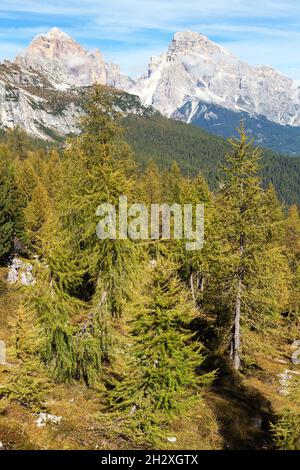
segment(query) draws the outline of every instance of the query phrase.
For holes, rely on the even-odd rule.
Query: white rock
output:
[[[278,392],[280,395],[284,396],[288,396],[290,393],[289,387],[294,375],[300,375],[300,372],[295,371],[287,369],[282,373],[278,374],[277,376],[279,379],[279,383],[281,386]]]
[[[280,386],[281,386],[279,390],[279,394],[283,396],[288,396],[290,392],[288,390],[290,382],[292,378],[292,376],[287,369],[282,373],[278,374],[279,382]]]
[[[157,265],[157,260],[151,260],[150,263],[151,268],[152,267],[156,267]]]
[[[177,442],[177,438],[175,437],[169,437],[168,436],[167,441],[171,443],[176,443]]]
[[[14,284],[18,282],[18,271],[15,267],[11,266],[9,269],[7,277],[7,282],[11,284]]]
[[[36,283],[36,281],[34,277],[30,271],[25,271],[20,274],[20,283],[25,286],[34,286]]]
[[[294,365],[300,365],[300,340],[295,340],[292,345],[292,348],[295,349],[297,349],[292,353],[291,357],[291,360]]]
[[[16,257],[12,261],[10,267],[9,265],[7,280],[9,283],[14,284],[19,282],[25,286],[30,286],[35,285],[36,281],[32,273],[33,269],[32,264],[23,261]]]
[[[61,422],[62,418],[61,416],[57,416],[45,413],[40,413],[36,421],[36,423],[38,427],[42,427],[46,426],[47,422],[53,423],[54,424],[58,424]]]

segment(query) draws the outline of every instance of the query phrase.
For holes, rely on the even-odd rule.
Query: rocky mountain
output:
[[[100,52],[87,50],[58,28],[53,28],[48,33],[36,36],[26,50],[12,62],[4,61],[0,66],[0,127],[7,128],[19,125],[33,135],[46,139],[59,139],[77,132],[77,122],[83,111],[83,103],[87,88],[97,82],[117,90],[118,100],[124,113],[145,115],[154,113],[154,108],[164,116],[194,124],[222,137],[227,137],[233,134],[240,120],[245,120],[247,131],[255,136],[257,143],[283,153],[300,154],[300,88],[296,83],[269,67],[252,67],[244,63],[224,48],[214,43],[202,34],[187,32],[176,33],[166,53],[158,57],[151,58],[147,74],[135,80],[123,74],[117,65],[106,63]]]
[[[192,100],[188,100],[180,109],[176,111],[176,119],[184,122],[188,122],[207,131],[212,134],[226,138],[235,134],[241,120],[243,120],[248,134],[254,138],[256,145],[269,148],[279,152],[297,156],[300,155],[300,127],[290,126],[277,124],[260,115],[253,114],[243,111],[233,110],[213,103],[203,102],[199,101],[191,119],[189,119],[193,104]]]
[[[57,88],[65,89],[71,86],[88,86],[97,83],[123,89],[127,89],[134,85],[134,81],[125,75],[121,73],[120,68],[114,64],[106,64],[99,50],[91,51],[86,50],[72,38],[62,31],[55,27],[50,30],[47,34],[42,34],[35,37],[23,55],[16,57],[16,63],[22,67],[26,68],[31,68],[42,73]]]
[[[85,98],[91,87],[83,86],[72,87],[69,83],[65,86],[55,78],[39,67],[35,70],[30,66],[25,67],[19,60],[15,63],[7,61],[0,64],[0,128],[5,129],[19,126],[35,137],[58,140],[78,132],[78,122],[83,113]],[[116,108],[124,115],[130,114],[141,115],[154,115],[158,112],[150,107],[144,107],[137,96],[122,92],[110,87],[106,87],[108,93],[112,94]]]
[[[22,67],[17,64],[6,61],[0,65],[0,121],[2,129],[12,128],[18,125],[23,128],[30,134],[40,138],[48,138],[71,134],[76,131],[76,122],[80,115],[80,110],[76,93],[65,90],[61,90],[54,87],[52,82],[42,73],[29,68]]]
[[[211,41],[204,35],[192,32],[180,32],[175,34],[173,39],[166,53],[158,57],[151,58],[147,74],[139,80],[133,88],[134,92],[140,96],[144,104],[153,106],[166,116],[183,119],[187,122],[193,122],[203,103],[213,104],[228,110],[262,116],[272,122],[283,125],[300,126],[300,88],[297,83],[268,66],[253,67],[244,63],[227,50]],[[188,113],[183,114],[178,111],[189,102]],[[213,115],[207,115],[207,119],[215,119]]]

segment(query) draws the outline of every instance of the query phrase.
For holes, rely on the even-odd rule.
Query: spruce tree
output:
[[[288,215],[285,221],[285,236],[284,240],[285,246],[285,251],[289,264],[291,274],[290,295],[288,310],[289,317],[294,320],[299,321],[300,309],[300,264],[299,266],[300,258],[300,218],[297,206],[293,205],[289,209]]]
[[[40,181],[32,192],[31,200],[27,206],[24,211],[24,221],[26,232],[26,239],[27,243],[31,249],[38,244],[39,234],[48,217],[52,210],[50,197],[44,185]]]
[[[143,174],[139,184],[139,192],[141,196],[141,200],[149,206],[152,204],[158,204],[163,202],[163,186],[162,177],[158,168],[154,161],[150,160]]]
[[[186,238],[176,243],[177,247],[175,251],[175,256],[180,265],[181,274],[188,285],[195,305],[201,300],[209,268],[209,261],[212,250],[216,250],[212,246],[212,213],[213,215],[211,196],[207,183],[202,175],[198,174],[195,179],[191,180],[186,179],[182,182],[180,195],[178,201],[182,207],[186,204],[192,204],[194,211],[193,216],[195,216],[195,206],[201,203],[204,207],[204,228],[205,242],[203,247],[199,250],[194,250],[190,251],[186,250]]]

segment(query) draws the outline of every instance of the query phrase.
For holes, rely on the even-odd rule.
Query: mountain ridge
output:
[[[240,120],[243,119],[248,133],[256,138],[256,144],[271,148],[276,151],[293,155],[300,154],[300,126],[295,125],[300,114],[300,98],[289,108],[289,104],[293,97],[288,93],[292,90],[300,97],[300,89],[297,84],[269,66],[252,67],[245,64],[224,47],[213,42],[203,34],[189,31],[176,33],[166,53],[156,57],[152,57],[146,74],[135,80],[123,74],[117,65],[106,63],[100,51],[90,51],[84,48],[69,35],[55,27],[47,33],[35,36],[26,51],[17,57],[14,62],[4,61],[0,67],[0,126],[4,129],[19,125],[31,134],[43,139],[60,138],[78,132],[76,123],[83,112],[81,97],[85,94],[84,90],[95,83],[100,83],[140,98],[140,102],[137,107],[134,97],[133,113],[144,105],[145,111],[150,106],[165,116],[201,127],[213,134],[225,137],[232,135]],[[235,87],[242,96],[257,83],[249,79],[249,71],[255,70],[256,77],[260,77],[260,95],[264,106],[270,107],[266,110],[262,109],[249,97],[248,109],[241,101],[242,97],[235,94]],[[281,115],[271,119],[265,115],[274,113],[279,107]],[[289,123],[284,125],[274,121],[284,119]],[[234,73],[246,73],[242,78]],[[274,94],[270,91],[275,84]],[[288,84],[287,91],[281,91]]]

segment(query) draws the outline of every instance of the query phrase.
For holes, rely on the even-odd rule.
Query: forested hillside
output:
[[[154,161],[160,169],[170,169],[174,160],[179,166],[183,175],[193,178],[200,171],[205,177],[212,190],[218,188],[220,179],[220,167],[224,161],[226,152],[229,148],[228,144],[223,138],[212,135],[205,131],[194,126],[162,117],[159,113],[155,113],[153,109],[144,108],[139,105],[139,101],[130,95],[114,93],[114,105],[124,113],[133,108],[138,110],[138,115],[129,114],[126,118],[122,119],[125,139],[133,150],[133,157],[140,166],[141,170],[145,169],[150,160]],[[267,149],[262,149],[262,162],[260,173],[264,187],[273,184],[281,201],[288,204],[300,204],[300,159],[277,154]],[[41,149],[57,148],[60,152],[64,146],[64,140],[45,141],[30,137],[19,129],[9,132],[1,132],[0,141],[7,143],[17,151],[23,152],[29,149]]]
[[[273,185],[266,184],[269,175],[287,201],[296,200],[297,162],[274,155],[262,157],[260,150],[253,148],[242,123],[236,137],[226,144],[191,126],[155,118],[127,118],[124,123],[107,94],[99,85],[93,91],[88,102],[81,133],[59,148],[31,140],[19,130],[4,134],[0,147],[0,339],[6,343],[6,359],[1,353],[0,376],[0,440],[4,449],[300,449],[299,317],[300,313],[300,217],[297,204],[283,206]],[[186,239],[169,238],[147,239],[99,239],[95,233],[99,218],[96,211],[100,203],[110,203],[119,210],[120,196],[127,196],[129,204],[143,203],[149,211],[152,204],[205,204],[205,243],[201,250],[187,251]],[[283,179],[285,164],[291,188]],[[133,156],[143,164],[141,170]]]
[[[160,168],[170,168],[173,161],[177,162],[185,176],[194,177],[200,170],[204,175],[212,189],[218,188],[219,168],[224,161],[226,151],[229,147],[224,139],[214,136],[192,125],[183,123],[158,116],[153,117],[129,116],[124,121],[126,139],[132,148],[138,161],[145,167],[149,159],[153,159]],[[267,149],[263,149],[262,156],[262,165],[260,172],[265,188],[270,182],[274,185],[281,200],[288,203],[300,203],[300,158],[294,158],[277,154]]]

